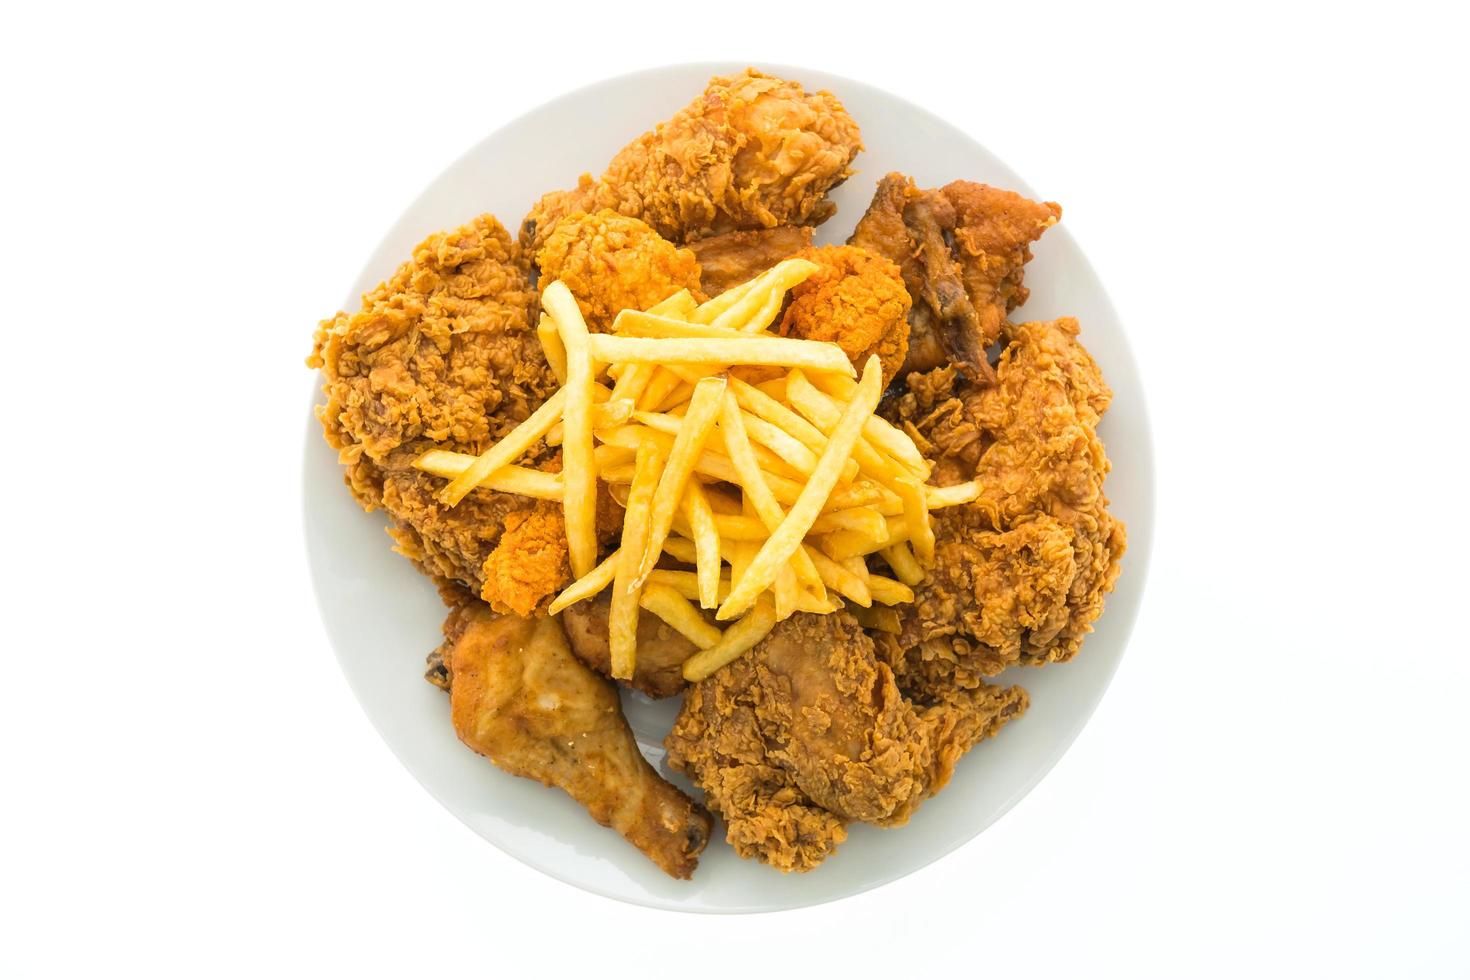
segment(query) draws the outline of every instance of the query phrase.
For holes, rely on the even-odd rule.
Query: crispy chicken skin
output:
[[[908,314],[911,302],[898,266],[882,256],[854,246],[827,246],[804,249],[796,254],[817,264],[819,270],[791,290],[791,299],[777,330],[781,335],[836,342],[859,369],[875,353],[880,359],[885,387],[894,379],[905,360],[909,333]]]
[[[887,826],[904,823],[920,802],[946,782],[959,755],[1025,709],[1027,697],[1019,688],[952,692],[931,703],[912,702],[899,691],[889,663],[877,656],[872,640],[846,612],[822,616],[800,613],[781,623],[753,651],[691,688],[666,745],[671,765],[689,774],[727,823],[727,838],[742,857],[755,857],[783,871],[806,871],[818,865],[845,839],[847,822],[865,821]]]
[[[575,189],[546,194],[524,219],[520,241],[538,249],[560,219],[574,212],[592,212],[606,207],[643,220],[671,242],[686,243],[732,230],[767,228],[792,224],[819,224],[836,210],[826,193],[850,175],[850,164],[861,147],[859,129],[835,96],[825,91],[808,93],[798,84],[749,69],[733,76],[712,78],[702,94],[668,121],[643,134],[619,152],[599,179],[584,175]]]
[[[707,296],[712,297],[748,280],[812,244],[813,228],[801,225],[784,225],[768,229],[729,232],[689,243],[699,262],[701,288]]]
[[[580,803],[602,825],[612,827],[672,877],[689,879],[708,840],[712,821],[702,808],[660,777],[643,757],[621,712],[615,687],[573,657],[558,619],[497,616],[484,605],[459,610],[449,645],[451,715],[455,731],[463,742],[507,772],[562,789]]]
[[[435,447],[477,454],[521,421],[557,386],[531,325],[537,300],[522,251],[493,217],[485,214],[459,229],[429,236],[391,278],[366,295],[358,313],[339,313],[319,326],[308,365],[323,370],[327,402],[316,409],[328,443],[339,451],[349,487],[365,509],[384,508],[392,518],[396,547],[434,577],[462,582],[479,592],[486,583],[485,565],[512,515],[531,511],[532,501],[480,488],[452,509],[436,499],[444,481],[413,469],[411,463],[422,451]]]
[[[693,643],[653,614],[640,609],[637,636],[637,648],[634,674],[629,683],[636,689],[655,699],[671,697],[684,690],[686,684],[682,672],[683,662],[699,651]],[[569,606],[561,614],[573,652],[579,659],[604,676],[611,676],[611,659],[609,633],[610,596],[605,592],[597,596]]]
[[[683,288],[700,291],[701,268],[693,251],[672,245],[642,221],[605,208],[592,214],[574,213],[560,220],[535,255],[540,272],[538,291],[559,279],[569,287],[592,331],[608,332],[617,313],[624,309],[645,310]]]
[[[999,339],[1006,316],[1028,296],[1022,280],[1025,265],[1031,258],[1030,245],[1060,218],[1061,208],[1053,203],[1036,203],[1012,192],[969,181],[955,181],[936,190],[920,190],[905,174],[889,173],[879,183],[875,196],[848,241],[889,258],[900,266],[911,298],[909,354],[903,372],[926,371],[952,364],[973,381],[990,382],[994,376],[984,352]]]
[[[938,512],[935,533],[940,544],[936,572],[916,590],[916,604],[905,609],[901,642],[909,653],[898,669],[904,688],[933,689],[944,682],[968,688],[1014,664],[1033,665],[1067,660],[1076,654],[1117,578],[1126,540],[1124,527],[1109,514],[1102,484],[1110,466],[1095,430],[1112,397],[1095,363],[1078,342],[1079,326],[1073,318],[1006,326],[996,385],[981,390],[949,372],[910,376],[910,393],[894,402],[895,419],[924,440],[920,445],[935,454],[942,483],[975,476],[983,490],[975,503]]]

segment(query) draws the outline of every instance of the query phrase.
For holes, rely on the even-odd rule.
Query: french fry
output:
[[[910,603],[914,601],[914,594],[913,590],[901,582],[880,575],[871,575],[869,581],[869,585],[874,601],[886,605],[894,605],[902,603]]]
[[[781,476],[794,481],[804,480],[805,474],[788,464],[780,457],[764,447],[751,444],[759,468],[764,472]],[[635,411],[632,416],[636,421],[667,435],[676,435],[682,426],[682,416],[661,412],[651,412]],[[712,451],[725,456],[730,456],[723,431],[718,429],[711,433],[706,445]]]
[[[614,399],[607,402],[592,405],[592,426],[594,430],[622,425],[628,422],[634,412],[634,406],[631,399]],[[563,438],[563,424],[558,421],[548,432],[544,438],[547,446],[559,446]]]
[[[554,599],[548,610],[549,615],[556,615],[569,606],[598,594],[612,582],[619,559],[619,551],[615,550],[589,573],[571,584]]]
[[[669,395],[683,383],[682,379],[654,363],[652,374],[636,403],[639,410],[658,411]],[[635,369],[641,365],[632,364],[628,367]]]
[[[882,549],[878,552],[883,556],[898,579],[910,587],[915,587],[922,583],[925,577],[925,573],[906,543],[899,542]]]
[[[512,464],[494,471],[479,484],[489,489],[540,499],[558,501],[562,499],[561,475],[527,468]],[[413,462],[416,469],[451,480],[466,471],[477,457],[443,450],[429,450]]]
[[[900,542],[909,541],[909,535],[906,519],[902,517],[885,518],[888,530],[886,535],[877,541],[865,534],[846,531],[836,531],[819,538],[821,550],[835,560],[841,561],[856,556],[872,554]]]
[[[578,577],[585,575],[596,565],[597,544],[595,526],[597,470],[593,453],[592,414],[594,381],[588,331],[576,301],[565,284],[558,280],[543,290],[542,305],[556,325],[566,352],[568,381],[560,390],[567,394],[562,413],[563,431],[563,511],[572,573]]]
[[[787,619],[797,610],[798,596],[801,591],[792,568],[789,564],[781,567],[772,586],[776,614],[778,621]]]
[[[973,480],[946,487],[924,486],[927,507],[931,510],[968,503],[980,497],[982,489],[978,480]]]
[[[555,324],[544,312],[538,319],[537,334],[547,360],[559,384],[565,384],[567,375],[567,358],[565,348],[561,340]]]
[[[819,614],[829,614],[842,607],[840,600],[835,601],[829,596],[816,596],[802,589],[798,592],[796,605],[797,611],[808,612]]]
[[[453,507],[494,472],[516,461],[552,427],[562,413],[566,398],[566,388],[562,388],[553,394],[529,417],[518,425],[502,439],[479,456],[439,493],[440,502]]]
[[[697,572],[657,568],[648,576],[647,585],[659,584],[673,589],[686,599],[697,602],[700,598],[700,585]],[[731,584],[728,577],[716,577],[716,594],[721,597],[727,594]]]
[[[696,682],[705,678],[751,649],[775,628],[776,620],[774,605],[768,597],[761,595],[748,613],[725,630],[718,643],[685,661],[681,672],[687,681]]]
[[[704,489],[696,480],[691,480],[685,485],[682,503],[684,516],[689,525],[696,550],[695,561],[697,572],[698,598],[702,608],[711,609],[717,607],[721,565],[720,547],[721,537],[717,529],[716,518]]]
[[[880,605],[867,608],[856,608],[851,611],[853,616],[864,628],[897,635],[902,632],[901,622],[898,612],[890,607]]]
[[[834,560],[808,545],[803,545],[803,549],[814,564],[827,588],[851,600],[861,607],[869,606],[872,601],[871,593],[866,581],[855,575],[841,563]]]
[[[676,590],[665,585],[650,582],[643,587],[638,603],[687,638],[702,650],[715,646],[722,638],[722,631],[706,621],[689,601]]]
[[[781,428],[741,409],[747,434],[753,443],[768,450],[800,477],[805,478],[816,468],[816,454]],[[851,468],[856,476],[856,464]]]
[[[744,428],[743,415],[733,394],[726,392],[720,407],[720,425],[731,461],[740,477],[740,484],[744,491],[744,500],[749,503],[769,531],[774,533],[785,519],[786,513],[776,498],[758,464]],[[805,586],[809,587],[820,584],[820,577],[804,551],[797,549],[792,554],[796,578]],[[791,599],[789,591],[785,599]]]
[[[612,332],[621,336],[668,339],[697,338],[738,338],[744,335],[739,330],[705,324],[692,323],[687,320],[626,309],[618,313],[613,323]]]
[[[863,419],[872,414],[882,393],[882,372],[878,357],[871,356],[864,368],[861,382],[846,410],[830,434],[816,469],[785,517],[751,562],[744,575],[737,578],[732,574],[733,590],[717,611],[717,619],[728,620],[750,609],[759,594],[771,584],[780,568],[799,552],[805,556],[801,548],[806,533],[820,512],[836,484],[844,462],[852,452],[860,436]]]
[[[927,478],[932,468],[931,464],[924,458],[909,435],[880,416],[873,416],[864,424],[864,435],[873,445],[904,465],[922,478]],[[807,380],[839,405],[849,399],[856,384],[850,379],[839,375],[827,374],[815,374]]]
[[[677,318],[686,318],[696,310],[698,305],[688,288],[681,289],[648,309],[647,313],[654,316]]]
[[[688,317],[691,322],[708,324],[735,304],[760,282],[761,277],[757,276],[733,287],[699,305]]]
[[[703,379],[696,386],[687,412],[675,437],[653,498],[649,533],[635,585],[641,585],[655,565],[677,510],[684,496],[685,487],[725,400],[725,381],[723,377]]]
[[[915,477],[907,477],[895,481],[894,488],[904,502],[904,518],[916,558],[923,567],[933,567],[935,551],[935,540],[922,486]]]
[[[808,533],[814,535],[821,535],[841,530],[866,534],[876,540],[884,540],[887,535],[887,526],[882,513],[871,505],[842,510],[828,511],[819,516]]]
[[[727,515],[738,516],[742,514],[742,503],[740,499],[731,496],[723,490],[713,486],[704,486],[703,490],[713,512],[718,515]]]
[[[711,364],[716,365],[742,364],[805,368],[814,370],[853,373],[853,368],[841,348],[828,342],[776,337],[744,337],[737,339],[653,339],[626,337],[607,334],[595,334],[588,337],[588,349],[593,359],[606,362]],[[568,344],[569,371],[574,353]]]
[[[666,538],[663,547],[664,552],[679,561],[692,566],[697,563],[697,548],[693,541],[686,538],[670,536]]]
[[[820,430],[830,431],[841,417],[841,411],[823,394],[811,385],[802,372],[794,371],[787,376],[788,400]],[[863,435],[854,446],[853,455],[861,472],[893,490],[894,481],[912,476],[897,463],[872,446]]]
[[[609,616],[611,673],[614,678],[630,679],[636,664],[637,629],[640,589],[636,582],[648,536],[652,502],[664,456],[664,448],[651,438],[639,447],[634,474],[626,505],[619,559],[615,571]]]
[[[772,292],[783,294],[818,270],[816,264],[804,259],[791,258],[782,261],[757,277],[750,289],[726,309],[708,322],[717,326],[737,326],[751,323],[756,316],[769,302],[769,297]],[[725,363],[748,363],[733,358]],[[762,325],[755,330],[763,329]]]

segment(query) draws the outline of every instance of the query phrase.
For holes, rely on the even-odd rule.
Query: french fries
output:
[[[910,602],[936,556],[931,510],[975,501],[982,491],[976,481],[943,488],[924,484],[932,468],[909,434],[874,415],[883,387],[879,361],[870,357],[859,375],[836,344],[774,336],[768,331],[789,289],[816,271],[811,261],[790,259],[700,305],[683,289],[646,310],[622,310],[608,334],[591,334],[567,285],[555,281],[543,291],[537,335],[561,387],[527,419],[479,456],[430,449],[413,465],[448,481],[439,497],[452,506],[477,487],[562,503],[574,580],[549,603],[553,615],[610,587],[609,641],[612,676],[627,680],[635,673],[640,609],[656,616],[700,648],[682,667],[687,680],[701,680],[753,647],[780,621],[799,612],[826,615],[848,605],[866,629],[897,633],[901,624],[893,605]],[[598,563],[595,507],[599,480],[624,511],[619,546]],[[562,449],[560,473],[520,464],[521,458],[540,445]],[[893,577],[868,570],[869,555],[881,555]]]

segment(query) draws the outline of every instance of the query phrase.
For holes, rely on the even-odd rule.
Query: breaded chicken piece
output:
[[[609,208],[646,222],[665,238],[681,244],[733,230],[820,223],[836,211],[826,194],[851,174],[850,164],[861,147],[859,130],[838,99],[826,90],[808,94],[800,85],[749,69],[733,76],[712,78],[702,94],[668,121],[647,132],[619,152],[598,180],[584,174],[575,190],[547,193],[524,219],[520,241],[538,250],[558,221],[570,214]]]
[[[478,602],[451,614],[452,625],[446,632],[452,722],[460,740],[507,772],[560,788],[582,805],[597,822],[616,830],[672,877],[689,879],[708,840],[712,821],[704,810],[657,774],[644,758],[620,709],[617,688],[573,657],[558,619],[497,616]]]
[[[976,459],[968,475],[980,480],[982,491],[977,501],[936,514],[939,563],[932,577],[916,589],[916,602],[903,610],[902,644],[908,649],[907,668],[898,668],[903,686],[935,690],[943,679],[967,688],[1013,664],[1033,665],[1068,660],[1077,653],[1118,577],[1126,540],[1124,527],[1109,514],[1102,484],[1110,466],[1095,430],[1112,397],[1095,363],[1078,341],[1079,326],[1073,318],[1008,326],[996,384],[982,390],[949,373],[950,398],[944,400],[945,374],[910,375],[911,393],[896,402],[898,420],[940,459],[935,473],[952,479],[965,460]],[[915,411],[928,403],[927,415]]]
[[[877,657],[873,641],[846,611],[828,615],[798,614],[781,623],[754,650],[692,687],[666,743],[671,765],[687,773],[705,791],[707,804],[724,816],[729,841],[741,856],[757,858],[783,871],[808,871],[826,858],[846,838],[845,824],[858,820],[888,826],[904,823],[921,801],[947,782],[958,756],[1024,710],[1027,698],[1021,689],[950,692],[945,700],[921,705],[901,695],[888,662]]]
[[[635,664],[632,678],[626,683],[655,700],[670,697],[682,692],[687,685],[682,673],[683,663],[700,649],[657,616],[645,610],[639,610]],[[604,676],[611,677],[611,659],[609,626],[610,596],[605,592],[597,596],[569,606],[561,614],[574,654],[586,664]]]
[[[781,335],[836,342],[860,370],[872,354],[881,358],[884,387],[896,376],[906,357],[909,328],[907,317],[911,302],[898,266],[887,259],[858,247],[846,245],[804,249],[796,254],[817,264],[818,270],[791,290],[791,298],[777,332]]]
[[[563,280],[576,299],[590,329],[607,333],[618,311],[626,309],[644,310],[687,287],[700,299],[701,268],[693,252],[669,243],[644,222],[605,208],[592,214],[574,213],[559,221],[535,256],[541,273],[537,289],[543,291],[554,281]]]
[[[778,227],[753,231],[735,231],[692,242],[690,246],[699,261],[701,287],[706,296],[713,297],[754,277],[812,244],[814,231],[810,226],[784,225]]]
[[[571,580],[568,544],[562,510],[557,502],[537,501],[533,509],[512,512],[506,516],[502,533],[495,549],[482,564],[483,584],[480,595],[498,612],[508,612],[523,616],[530,616],[549,602],[552,597]]]

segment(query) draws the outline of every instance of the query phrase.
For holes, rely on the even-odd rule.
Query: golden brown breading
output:
[[[452,612],[453,625],[447,628],[452,722],[460,740],[507,772],[562,789],[585,808],[598,823],[615,829],[672,877],[689,879],[711,831],[710,815],[676,788],[662,779],[644,758],[621,711],[616,687],[573,657],[558,619],[496,616],[482,603]]]
[[[558,222],[535,256],[540,270],[539,291],[558,279],[564,282],[575,297],[590,329],[607,332],[618,312],[625,309],[645,310],[686,286],[700,299],[701,268],[692,251],[672,245],[641,220],[606,209],[591,214],[575,213]]]
[[[626,682],[653,699],[669,698],[683,691],[686,685],[682,672],[683,662],[698,652],[698,647],[655,615],[640,609],[637,631],[637,645],[633,677]],[[574,653],[579,659],[604,676],[611,676],[611,657],[609,631],[610,596],[606,592],[567,607],[561,615]]]
[[[751,231],[736,231],[692,242],[690,246],[699,261],[701,287],[706,296],[713,297],[736,285],[746,282],[786,258],[811,245],[814,231],[810,226],[783,225],[778,227]]]
[[[691,688],[666,745],[671,765],[689,774],[727,823],[727,838],[742,857],[755,857],[783,871],[809,871],[846,839],[845,823],[858,820],[889,826],[905,822],[919,803],[948,780],[957,757],[1025,709],[1025,694],[1019,689],[952,692],[931,704],[917,704],[901,695],[888,662],[877,657],[872,640],[845,611],[827,615],[798,614],[783,622],[752,651]]]
[[[808,94],[800,85],[749,69],[733,76],[712,78],[704,92],[667,122],[640,136],[618,153],[598,181],[584,174],[575,190],[547,193],[524,219],[520,241],[539,248],[558,220],[574,212],[608,208],[645,221],[671,242],[684,243],[728,231],[794,224],[819,224],[836,210],[826,193],[849,176],[852,159],[861,148],[859,130],[838,99],[826,90]]]
[[[939,568],[916,592],[916,604],[905,609],[901,642],[910,652],[898,669],[904,689],[936,690],[945,681],[967,688],[1011,665],[1065,661],[1076,654],[1117,578],[1126,538],[1123,526],[1109,514],[1102,484],[1110,466],[1095,429],[1112,396],[1094,362],[1080,344],[1075,319],[1006,326],[1008,344],[997,369],[997,384],[981,389],[944,372],[910,376],[911,392],[895,403],[899,418],[940,461],[944,478],[975,476],[983,493],[975,503],[938,512]],[[960,468],[971,459],[976,461],[967,473]]]
[[[551,597],[571,580],[567,537],[561,506],[557,502],[538,501],[530,511],[514,511],[505,517],[503,531],[495,548],[482,565],[483,585],[480,596],[497,612],[529,616],[549,603]]]
[[[844,245],[804,249],[796,254],[817,264],[818,270],[791,290],[791,298],[778,329],[779,334],[838,343],[859,370],[875,354],[881,359],[884,387],[896,376],[906,357],[909,328],[907,317],[911,302],[898,266],[883,257],[857,247]]]

